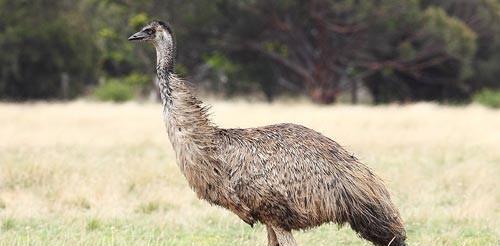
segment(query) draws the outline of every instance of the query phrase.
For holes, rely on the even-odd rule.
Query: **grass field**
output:
[[[251,228],[227,211],[197,199],[178,170],[171,147],[163,127],[160,105],[151,104],[125,104],[121,105],[75,102],[64,104],[0,104],[0,245],[266,245],[265,228],[261,225]],[[372,107],[360,106],[316,106],[305,103],[252,104],[240,102],[213,102],[213,121],[224,127],[248,127],[280,122],[294,122],[313,128],[338,141],[376,171],[386,182],[407,226],[409,245],[500,245],[500,112],[478,106],[458,107],[446,107],[429,104]],[[340,229],[334,225],[325,225],[314,230],[294,233],[300,245],[368,245],[347,227]]]

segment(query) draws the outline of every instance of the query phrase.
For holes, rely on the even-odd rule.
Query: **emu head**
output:
[[[152,21],[152,22],[143,27],[140,31],[134,34],[127,39],[130,41],[145,41],[152,42],[156,46],[159,44],[172,44],[173,37],[172,31],[169,25],[164,22],[160,21]]]
[[[145,26],[138,32],[129,37],[128,40],[133,41],[140,41],[151,42],[155,46],[157,54],[157,67],[159,73],[168,72],[168,73],[173,72],[174,68],[175,46],[172,30],[169,25],[164,22],[160,21],[153,21]]]

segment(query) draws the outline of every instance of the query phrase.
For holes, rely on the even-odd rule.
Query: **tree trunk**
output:
[[[334,89],[326,88],[316,87],[309,90],[309,95],[314,103],[323,104],[330,104],[335,102],[337,98],[337,93]]]
[[[60,86],[61,90],[61,96],[63,100],[68,100],[69,98],[69,90],[70,92],[69,83],[69,77],[68,73],[65,73],[65,72],[61,74]]]
[[[358,81],[357,79],[353,79],[352,81],[351,79],[351,103],[353,104],[357,104],[358,102]]]

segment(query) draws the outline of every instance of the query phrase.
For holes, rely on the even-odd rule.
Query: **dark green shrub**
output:
[[[132,73],[124,77],[107,79],[103,84],[98,86],[94,91],[94,95],[98,100],[107,101],[121,102],[130,100],[137,96],[141,97],[141,91],[143,91],[151,85],[151,77],[147,75],[136,73]]]
[[[147,86],[151,85],[151,82],[152,78],[150,75],[146,75],[137,73],[131,73],[131,74],[127,76],[122,79],[124,83],[132,87],[139,88],[147,87]]]
[[[498,90],[484,89],[474,95],[474,101],[489,107],[496,108],[500,108],[500,90]]]
[[[94,95],[98,100],[107,101],[122,102],[130,100],[134,97],[134,86],[131,86],[126,83],[123,83],[116,79],[112,79],[97,87],[94,91]]]

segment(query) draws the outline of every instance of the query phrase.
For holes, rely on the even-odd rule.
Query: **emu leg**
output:
[[[292,231],[285,230],[281,228],[272,226],[272,228],[274,231],[276,235],[277,240],[279,244],[279,246],[297,246],[297,244],[291,232]]]
[[[268,246],[279,246],[279,244],[276,235],[274,231],[270,225],[266,225],[268,241]]]

